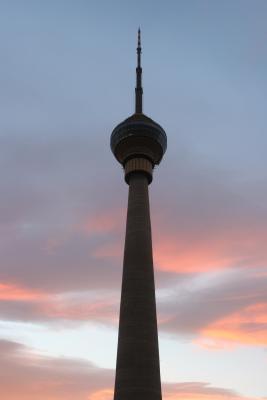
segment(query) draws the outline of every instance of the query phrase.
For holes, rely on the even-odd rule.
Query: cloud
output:
[[[266,345],[267,329],[267,274],[264,269],[243,269],[239,268],[216,272],[208,272],[204,274],[192,274],[181,276],[171,275],[159,276],[162,283],[157,292],[157,298],[159,329],[161,333],[181,336],[211,350],[240,344],[255,345],[259,346]],[[119,290],[113,288],[100,290],[99,288],[74,292],[46,292],[9,284],[0,284],[0,318],[6,320],[40,322],[64,327],[67,324],[82,324],[88,321],[117,328],[119,313]]]
[[[254,304],[244,308],[238,312],[229,315],[213,323],[202,329],[199,341],[201,345],[201,341],[205,346],[205,338],[209,338],[211,343],[230,343],[234,344],[239,343],[260,346],[267,346],[267,302],[262,304]]]
[[[8,127],[0,137],[1,163],[0,173],[1,177],[0,242],[1,262],[0,269],[1,295],[0,310],[1,318],[13,320],[53,322],[94,320],[109,324],[116,322],[122,271],[122,259],[127,199],[127,186],[123,184],[123,173],[112,157],[108,144],[110,121],[100,127],[97,120],[89,121],[93,136],[88,134],[88,121],[85,117],[77,124],[77,119],[69,116],[65,122],[56,117],[52,126],[48,124],[41,106],[36,104],[40,114],[32,120],[32,110],[28,107],[28,114],[22,113],[21,128],[16,121],[0,121]],[[152,210],[153,244],[156,273],[156,283],[159,290],[169,288],[172,297],[169,302],[159,299],[160,325],[162,331],[213,340],[230,336],[231,322],[235,321],[231,335],[247,343],[252,343],[248,330],[258,329],[257,342],[262,343],[265,330],[264,322],[251,321],[247,315],[250,311],[263,314],[259,307],[267,303],[263,293],[266,289],[265,277],[257,278],[260,268],[264,271],[267,264],[266,242],[267,196],[265,183],[233,173],[219,167],[217,161],[205,159],[194,150],[189,150],[170,135],[170,147],[161,168],[155,170],[155,180],[150,187]],[[208,279],[216,271],[221,271],[218,276],[221,283]],[[188,287],[207,278],[205,287]],[[95,297],[88,295],[97,291],[99,295]],[[248,272],[248,268],[255,269],[255,274]],[[105,290],[105,300],[99,300]],[[229,275],[223,273],[228,268]],[[236,274],[231,273],[236,268]]]
[[[17,131],[17,127],[10,128],[11,132],[0,135],[1,152],[0,163],[1,189],[2,199],[0,207],[0,250],[1,254],[0,281],[17,283],[24,286],[53,291],[87,289],[91,287],[109,287],[120,282],[121,262],[100,260],[94,255],[103,247],[115,245],[119,242],[123,249],[123,233],[116,226],[124,225],[123,192],[124,187],[120,185],[116,186],[116,171],[99,162],[99,151],[103,147],[109,155],[106,138],[99,134],[97,142],[88,135],[84,126],[79,128],[79,133],[73,136],[68,127],[63,140],[61,133],[48,131],[43,127],[38,126],[38,133],[34,131],[36,127],[23,126],[25,131]],[[121,196],[109,196],[107,205],[107,192],[113,193],[115,184],[115,193],[121,192]],[[95,174],[95,168],[98,163],[98,174]],[[110,153],[109,163],[113,161]],[[114,174],[115,180],[109,177]],[[118,175],[117,183],[121,182]]]
[[[98,237],[89,238],[85,235],[73,233],[65,234],[53,240],[45,235],[35,231],[34,227],[29,226],[22,229],[27,232],[16,232],[10,239],[6,246],[1,248],[2,260],[0,274],[2,282],[15,282],[22,286],[32,287],[41,290],[62,292],[63,291],[73,291],[88,289],[118,287],[121,279],[121,266],[116,261],[101,259],[94,256],[94,252],[99,248],[100,242],[104,246],[107,241],[105,235],[99,239]]]
[[[0,340],[0,349],[1,353],[0,368],[1,372],[0,377],[1,393],[5,400],[13,400],[17,399],[26,400],[47,400],[48,398],[52,400],[71,400],[74,398],[78,400],[111,400],[113,396],[114,376],[114,370],[100,368],[88,361],[76,359],[51,357],[37,352],[18,343],[8,341],[4,340]],[[253,400],[240,396],[231,390],[215,387],[203,382],[187,382],[183,383],[163,383],[163,396],[169,400],[173,400],[185,398],[192,400],[203,400],[207,399],[224,400]]]
[[[210,384],[202,382],[186,382],[184,383],[165,383],[163,387],[164,389],[164,397],[168,400],[176,400],[180,399],[197,400],[208,399],[217,400],[221,400],[225,399],[230,400],[249,400],[249,398],[238,395],[235,391],[211,386]]]
[[[40,322],[61,325],[63,326],[67,321],[70,323],[80,323],[91,321],[113,325],[117,324],[119,312],[119,300],[116,292],[108,291],[93,291],[58,293],[47,293],[34,291],[29,289],[12,285],[8,285],[0,284],[0,318],[4,320],[12,320],[30,322]]]
[[[255,270],[245,269],[235,269],[213,274],[207,273],[192,277],[171,289],[168,295],[164,296],[159,303],[160,329],[173,334],[194,338],[200,343],[216,347],[217,343],[230,342],[236,344],[241,343],[257,345],[266,345],[267,329],[266,321],[267,289],[267,277],[261,273],[257,274]]]
[[[157,267],[166,270],[188,273],[206,271],[234,267],[238,265],[243,266],[258,267],[267,265],[267,255],[265,241],[267,234],[267,227],[265,222],[267,218],[267,198],[266,185],[261,182],[240,179],[217,167],[213,167],[201,159],[193,159],[193,154],[185,150],[177,155],[178,160],[173,159],[171,165],[165,166],[164,176],[159,176],[160,184],[155,183],[155,187],[151,188],[152,196],[152,207],[154,247],[155,262]]]
[[[38,353],[17,343],[0,340],[1,358],[1,370],[0,379],[2,396],[7,400],[13,400],[17,399],[26,400],[36,399],[41,400],[48,400],[73,399],[88,400],[92,394],[100,388],[111,387],[113,384],[113,379],[114,371],[106,369],[101,369],[86,361],[63,358],[53,358]]]
[[[120,289],[124,227],[118,221],[123,221],[127,198],[127,186],[123,184],[123,173],[109,150],[109,134],[115,123],[125,117],[131,103],[132,84],[128,74],[133,54],[128,45],[134,29],[127,17],[138,10],[110,2],[109,11],[104,14],[100,6],[66,6],[63,16],[61,2],[42,2],[41,6],[26,6],[17,2],[16,7],[5,6],[1,23],[5,39],[1,43],[2,64],[0,101],[2,113],[0,121],[0,171],[1,191],[0,214],[0,281],[3,285],[0,311],[3,318],[28,321],[82,321],[87,318],[112,323],[116,305],[107,293]],[[247,62],[247,49],[264,41],[266,29],[266,7],[238,3],[229,14],[229,5],[204,7],[180,5],[166,8],[163,3],[161,7],[144,7],[143,15],[150,23],[152,35],[146,35],[147,45],[153,49],[155,39],[165,57],[152,59],[147,53],[146,106],[152,108],[168,134],[169,148],[151,186],[152,219],[155,261],[158,287],[168,286],[173,299],[161,306],[161,325],[165,332],[186,335],[203,335],[207,338],[234,336],[247,343],[251,343],[249,331],[264,332],[265,297],[254,293],[252,287],[257,284],[260,291],[265,290],[265,283],[251,274],[251,282],[244,282],[241,270],[266,268],[266,222],[267,218],[265,85],[266,69],[264,63]],[[238,269],[238,276],[254,300],[247,298],[237,279],[233,276],[216,284],[209,278],[213,272]],[[113,29],[117,16],[123,14],[123,29]],[[104,301],[87,293],[106,291]],[[159,32],[158,21],[169,22],[169,28]],[[112,45],[118,37],[125,51]],[[158,71],[169,70],[160,83]],[[100,33],[98,21],[104,19],[103,29]],[[233,297],[236,289],[242,298]],[[262,334],[254,334],[261,343]],[[205,289],[200,285],[206,279]]]
[[[46,298],[46,294],[42,292],[38,292],[37,290],[28,290],[25,288],[17,286],[13,284],[8,284],[0,283],[0,301],[31,301]]]
[[[64,136],[54,133],[34,135],[31,131],[23,136],[15,132],[11,135],[4,135],[0,137],[2,152],[1,164],[2,197],[0,215],[0,247],[1,255],[0,280],[4,282],[16,282],[22,285],[47,290],[68,291],[120,286],[127,199],[127,186],[122,184],[123,177],[113,160],[104,137],[100,135],[92,142],[83,129],[74,138],[70,131]],[[266,194],[262,184],[236,181],[227,173],[202,160],[191,152],[179,150],[178,157],[170,161],[154,174],[159,175],[151,187],[152,219],[155,266],[161,270],[184,274],[236,266],[265,266],[267,260],[265,246],[267,209]],[[99,160],[100,151],[104,161]],[[175,170],[175,179],[171,178]]]

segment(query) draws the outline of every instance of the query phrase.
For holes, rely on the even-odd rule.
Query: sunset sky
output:
[[[109,149],[110,134],[115,125],[133,113],[137,28],[142,27],[144,112],[163,126],[168,136],[168,149],[160,167],[156,168],[150,191],[163,398],[167,400],[267,400],[267,136],[266,127],[267,79],[267,0],[138,0],[134,1],[122,0],[0,0],[0,188],[0,398],[7,400],[111,400],[113,395],[123,248],[128,188],[124,182],[122,170]]]

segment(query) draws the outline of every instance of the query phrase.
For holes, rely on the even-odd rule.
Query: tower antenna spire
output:
[[[137,57],[136,78],[135,99],[135,112],[139,114],[143,113],[142,112],[142,97],[143,93],[142,84],[142,77],[141,56],[142,51],[141,44],[141,31],[139,26],[138,33],[137,53]]]

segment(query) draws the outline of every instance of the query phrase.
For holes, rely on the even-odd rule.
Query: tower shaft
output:
[[[161,400],[161,389],[156,311],[152,246],[148,186],[148,178],[144,172],[132,172],[129,178],[129,189],[126,233],[124,253],[123,272],[120,314],[118,346],[114,400]]]

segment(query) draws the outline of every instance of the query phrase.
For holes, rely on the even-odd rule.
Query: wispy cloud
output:
[[[25,400],[35,400],[38,396],[38,400],[47,400],[45,399],[58,400],[65,399],[70,400],[74,398],[78,400],[111,400],[113,396],[114,374],[114,370],[100,368],[87,361],[76,359],[48,357],[47,355],[39,353],[18,343],[0,340],[1,357],[0,364],[1,372],[0,376],[1,392],[3,398],[10,400],[14,400],[18,398]],[[251,399],[240,396],[232,390],[212,386],[208,383],[202,382],[186,382],[182,383],[163,383],[163,395],[169,400],[183,399],[184,398],[192,400],[207,400],[211,399],[222,400],[256,400],[256,398]]]
[[[161,320],[160,329],[178,335],[188,336],[208,347],[222,346],[226,342],[234,344],[242,344],[265,345],[267,335],[266,314],[267,296],[267,280],[265,276],[259,275],[254,270],[242,269],[230,270],[216,274],[209,274],[192,277],[173,288],[168,296],[163,297],[159,305]]]
[[[182,383],[164,384],[164,397],[169,400],[183,399],[194,400],[204,400],[208,399],[217,400],[253,400],[237,394],[235,391],[211,386],[210,384],[203,382],[185,382],[187,383]]]
[[[77,398],[75,399],[87,400],[96,391],[100,388],[111,387],[113,382],[113,371],[98,368],[91,363],[80,360],[61,358],[52,358],[36,352],[17,343],[6,341],[0,341],[1,355],[1,373],[0,377],[1,385],[1,393],[4,399],[13,400],[19,398],[23,400],[32,400],[37,398],[41,400],[51,399],[52,400],[69,399]]]

